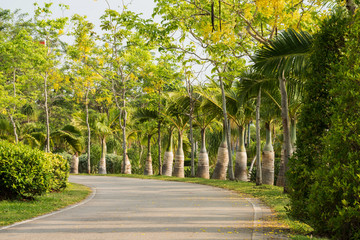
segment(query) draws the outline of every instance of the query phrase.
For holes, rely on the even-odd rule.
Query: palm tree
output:
[[[204,87],[200,92],[201,96],[204,98],[204,102],[202,105],[202,109],[208,113],[208,115],[212,115],[217,117],[221,117],[223,112],[222,96],[218,89],[216,83],[212,82],[212,84],[205,89]],[[225,131],[226,131],[224,122],[223,124],[222,141],[218,149],[217,160],[213,174],[211,177],[213,179],[219,179],[224,180],[226,179],[227,171],[229,163],[229,152],[227,147],[227,143]],[[212,86],[216,85],[215,87]]]
[[[80,129],[73,125],[66,125],[61,129],[52,133],[51,137],[56,141],[63,143],[70,148],[71,153],[72,151],[73,157],[71,163],[70,169],[70,173],[78,174],[79,156],[79,152],[80,154],[83,150],[84,146],[84,142],[81,131]]]
[[[145,134],[145,138],[147,139],[147,149],[148,151],[146,160],[145,164],[144,175],[153,175],[152,161],[151,152],[151,140],[154,134],[156,134],[156,130],[158,126],[154,124],[157,119],[161,119],[159,117],[159,112],[154,110],[150,110],[145,108],[140,108],[135,112],[134,117],[138,119],[139,120],[139,124],[141,124],[141,131],[146,133]]]
[[[173,147],[173,136],[174,126],[169,126],[168,129],[168,138],[167,146],[166,150],[164,154],[164,158],[162,168],[162,175],[167,176],[172,176],[173,162],[174,158]]]
[[[254,112],[254,108],[252,103],[252,99],[248,99],[244,98],[241,85],[239,82],[235,82],[236,85],[232,89],[227,89],[226,93],[228,109],[228,113],[229,117],[232,121],[237,126],[238,130],[238,146],[236,154],[235,165],[235,179],[242,181],[248,181],[247,172],[247,156],[245,144],[245,127],[250,121]]]
[[[169,104],[166,109],[162,113],[168,121],[170,121],[175,127],[178,131],[178,146],[175,155],[175,160],[174,164],[173,173],[172,175],[178,177],[184,177],[184,162],[183,139],[183,134],[188,122],[188,116],[184,114],[183,114],[181,105],[180,107],[177,101],[176,103],[177,96],[173,94],[172,95],[170,94],[168,98],[169,102]]]
[[[281,93],[281,103],[283,132],[285,148],[284,159],[284,166],[285,172],[287,172],[288,166],[288,160],[292,154],[290,130],[289,112],[288,103],[288,94],[286,89],[287,79],[290,75],[299,75],[305,72],[309,62],[308,59],[310,55],[313,39],[310,34],[302,31],[298,32],[292,29],[288,29],[287,31],[280,33],[276,39],[270,41],[269,45],[266,45],[255,54],[254,61],[254,68],[261,73],[275,77],[278,79]],[[285,178],[285,184],[284,191],[287,191],[286,182]]]
[[[261,97],[263,92],[266,93],[276,88],[275,82],[273,78],[264,76],[257,72],[255,72],[250,69],[250,70],[243,72],[240,78],[240,94],[246,99],[256,98],[256,139],[257,143],[256,152],[256,185],[262,185],[263,181],[262,167],[261,160],[261,150],[260,127],[260,111]],[[265,165],[270,167],[269,168],[270,173],[273,165],[274,159],[273,154],[266,156],[270,158],[265,159]],[[271,152],[272,147],[268,143],[266,150]],[[270,133],[271,132],[267,132],[268,136],[268,141],[271,142]],[[266,172],[265,175],[269,175]],[[271,182],[270,180],[266,182]]]

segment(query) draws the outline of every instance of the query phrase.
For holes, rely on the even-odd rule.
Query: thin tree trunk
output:
[[[131,164],[128,157],[127,152],[126,130],[127,122],[126,100],[125,98],[126,96],[125,82],[124,77],[122,81],[124,88],[122,94],[122,107],[120,111],[120,116],[123,115],[123,123],[121,123],[121,117],[119,117],[119,119],[120,125],[122,129],[123,139],[123,173],[126,174],[131,174]]]
[[[263,183],[269,185],[274,185],[274,167],[275,157],[272,143],[271,138],[271,127],[269,122],[267,122],[266,124],[265,122],[266,136],[266,143],[263,150],[262,161],[262,173]]]
[[[175,160],[174,167],[173,176],[177,177],[184,178],[184,157],[183,146],[182,131],[179,130],[179,137],[178,144],[178,148],[175,155]]]
[[[45,150],[46,152],[50,152],[50,135],[49,118],[48,101],[47,84],[48,72],[46,72],[44,78],[44,92],[45,104],[46,122],[46,132],[47,130],[46,137],[46,141]]]
[[[98,173],[101,174],[107,174],[106,167],[106,151],[107,153],[106,138],[104,137],[102,138],[101,139],[101,156],[100,160]]]
[[[88,100],[89,88],[87,87],[85,95],[85,99],[86,115],[86,122],[88,134],[87,152],[87,171],[89,175],[91,172],[91,157],[90,159],[91,151],[91,131],[89,121],[89,117],[88,104],[89,106]]]
[[[169,131],[169,140],[167,148],[165,152],[164,161],[163,163],[162,174],[166,176],[172,176],[173,160],[174,160],[173,147],[172,149],[173,141],[172,135],[173,133],[173,129],[170,128]]]
[[[285,145],[283,142],[281,150],[281,158],[280,163],[279,172],[276,183],[276,186],[284,187],[285,185],[285,174],[284,159]]]
[[[251,173],[253,169],[255,162],[257,158],[256,154],[252,161],[250,167],[248,175],[248,179],[252,178],[251,177]]]
[[[151,150],[151,137],[153,136],[149,135],[148,136],[148,150],[145,166],[144,171],[144,175],[153,175],[152,163]]]
[[[190,136],[191,152],[191,177],[195,177],[195,171],[194,154],[194,147],[193,132],[192,115],[192,106],[190,106],[190,114],[189,118],[190,132]],[[190,101],[192,101],[191,99],[190,97]],[[191,105],[193,104],[191,103],[190,103]]]
[[[297,135],[296,137],[297,121],[295,117],[293,118],[291,118],[290,129],[291,140],[291,144],[293,152],[297,151],[296,150],[296,143]]]
[[[18,135],[17,133],[15,120],[12,114],[9,114],[11,123],[12,123],[14,133],[15,141],[16,145],[18,142]],[[15,100],[16,98],[16,69],[14,69],[13,74],[13,94]],[[15,114],[16,111],[16,105],[15,102],[13,108]]]
[[[281,95],[281,110],[283,129],[283,134],[285,146],[284,153],[284,171],[285,181],[284,192],[288,192],[287,186],[287,182],[286,175],[288,168],[288,161],[292,154],[291,141],[289,123],[289,118],[288,111],[289,113],[288,106],[288,99],[286,87],[286,80],[283,73],[283,76],[279,78],[279,82]]]
[[[262,185],[262,178],[261,159],[261,147],[260,128],[260,114],[261,96],[261,89],[260,87],[257,99],[256,112],[256,140],[257,144],[256,151],[256,155],[257,159],[256,164],[257,169],[256,170],[256,185]]]
[[[197,176],[201,178],[209,179],[209,161],[208,154],[206,149],[205,134],[206,129],[201,129],[201,147],[199,156],[198,161],[197,172]]]
[[[248,126],[247,141],[247,146],[245,147],[249,148],[250,146],[251,136],[251,132],[250,127],[251,123],[249,122]]]
[[[162,175],[162,166],[161,155],[162,151],[161,146],[161,120],[159,120],[158,123],[158,158],[159,168],[158,166],[159,175]],[[161,107],[161,92],[159,89],[159,114],[158,114],[160,117]]]
[[[239,129],[239,148],[237,152],[236,153],[235,172],[235,179],[238,180],[243,181],[247,181],[247,155],[245,145],[244,143],[245,135],[246,130],[244,126],[240,126]]]
[[[189,102],[190,106],[189,115],[190,135],[191,153],[191,177],[195,177],[195,172],[194,149],[193,130],[193,126],[192,122],[193,118],[193,112],[194,108],[193,96],[192,88],[191,84],[190,79],[185,76],[186,81],[186,85],[187,91],[189,98]]]
[[[222,78],[223,77],[219,77],[221,90],[222,94],[222,104],[224,120],[225,134],[228,151],[229,176],[230,181],[231,180],[234,180],[234,174],[232,161],[231,146],[231,141],[229,131],[230,133],[230,126],[228,126],[228,122],[226,106],[226,100],[225,95],[224,84]]]

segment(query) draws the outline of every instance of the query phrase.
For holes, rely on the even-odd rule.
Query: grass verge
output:
[[[149,179],[153,179],[169,181],[173,181],[193,183],[207,185],[226,189],[237,192],[240,196],[258,198],[268,206],[275,212],[270,219],[267,219],[263,222],[266,224],[265,228],[274,229],[280,229],[280,232],[284,231],[290,233],[292,239],[299,239],[297,240],[309,239],[320,240],[320,238],[316,238],[308,235],[314,230],[309,225],[292,219],[287,214],[286,207],[289,203],[289,199],[286,194],[283,193],[283,188],[275,186],[263,185],[257,187],[254,183],[237,181],[219,180],[196,178],[181,178],[162,176],[127,175],[119,174],[109,174],[105,176],[127,177],[132,178]]]
[[[79,202],[84,199],[90,194],[91,190],[87,187],[79,184],[69,183],[68,187],[62,192],[56,192],[45,194],[41,196],[37,196],[34,200],[25,200],[21,201],[17,200],[6,200],[0,201],[0,211],[1,215],[0,220],[0,226],[4,226],[45,214],[65,207],[72,204]]]

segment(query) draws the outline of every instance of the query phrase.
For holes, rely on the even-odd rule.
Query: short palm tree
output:
[[[80,129],[73,125],[65,125],[63,128],[52,133],[51,136],[54,140],[56,142],[64,143],[67,149],[68,147],[70,151],[73,155],[70,168],[70,173],[78,174],[79,157],[79,153],[83,152],[84,146],[84,140]]]

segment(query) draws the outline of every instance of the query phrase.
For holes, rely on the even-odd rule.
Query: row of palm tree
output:
[[[312,37],[308,34],[303,32],[299,33],[291,29],[280,34],[278,38],[262,48],[254,57],[254,65],[235,79],[224,79],[227,115],[230,132],[236,136],[228,147],[223,129],[223,138],[219,147],[214,171],[211,177],[215,179],[226,179],[227,175],[231,176],[234,168],[234,179],[248,181],[247,165],[248,161],[245,143],[245,130],[251,121],[256,120],[258,133],[260,137],[260,115],[265,127],[266,137],[266,143],[262,150],[262,164],[260,164],[260,138],[258,137],[257,165],[258,183],[274,184],[274,150],[272,144],[271,131],[274,120],[278,118],[281,111],[282,125],[284,133],[284,156],[278,181],[279,185],[284,184],[283,177],[287,168],[287,160],[295,147],[296,133],[296,120],[301,98],[301,84],[300,77],[306,67],[306,58],[311,47]],[[160,126],[154,122],[161,122],[168,135],[163,142],[167,147],[163,159],[161,174],[184,177],[184,160],[183,139],[186,135],[191,118],[191,132],[193,127],[199,129],[201,147],[198,155],[197,176],[210,179],[210,166],[205,137],[207,130],[220,127],[225,125],[222,115],[224,107],[222,95],[218,83],[213,81],[204,86],[196,86],[190,95],[185,93],[167,93],[166,101],[160,110],[147,110],[146,106],[128,113],[134,122],[127,127],[134,129],[127,131],[127,138],[146,138],[147,146],[147,155],[144,174],[149,175],[154,173],[152,166],[151,147],[155,135]],[[84,150],[87,141],[83,137],[86,130],[86,122],[85,115],[81,113],[73,114],[72,124],[52,133],[51,139],[54,145],[63,145],[74,156],[71,166],[71,172],[78,173],[78,157]],[[107,139],[111,136],[121,137],[120,129],[114,124],[119,118],[119,111],[110,109],[105,113],[91,113],[91,135],[96,136],[101,148],[101,154],[99,168],[99,173],[106,174],[106,167]],[[26,137],[28,142],[41,146],[41,135],[34,131]],[[234,148],[236,144],[235,169],[229,161],[229,148]],[[126,173],[131,173],[131,165],[127,154],[121,172]],[[179,136],[175,139],[178,146],[173,153],[173,133]],[[1,132],[5,130],[7,125],[3,123]],[[264,108],[260,109],[261,104]]]

